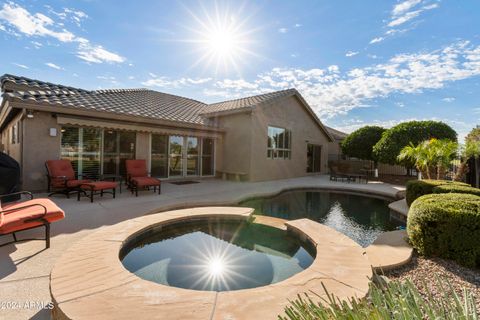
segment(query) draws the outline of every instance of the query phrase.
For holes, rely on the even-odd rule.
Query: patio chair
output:
[[[79,187],[83,184],[88,183],[92,181],[91,179],[77,179],[84,175],[76,177],[71,161],[67,160],[47,160],[45,164],[47,172],[48,187],[49,197],[55,194],[64,194],[68,199],[71,192],[82,192]]]
[[[146,160],[140,159],[134,160],[126,160],[125,165],[126,163],[127,179],[127,184],[133,194],[134,192],[137,197],[139,188],[146,189],[153,187],[154,193],[158,186],[158,194],[162,193],[161,192],[161,184],[160,180],[155,178],[151,177],[147,171]]]
[[[50,248],[50,223],[63,219],[65,215],[64,211],[57,206],[54,202],[48,199],[44,198],[33,199],[33,195],[29,192],[23,191],[12,194],[0,195],[0,236],[12,234],[13,238],[13,241],[1,244],[0,247],[20,241],[37,240],[46,240],[46,248]],[[16,234],[17,232],[37,228],[40,227],[45,227],[45,239],[41,239],[31,238],[18,240]],[[14,195],[23,195],[27,195],[30,199],[26,201],[5,204],[1,204],[1,200],[2,198]]]
[[[350,179],[349,175],[345,173],[342,173],[338,172],[336,167],[335,166],[331,166],[329,167],[330,173],[330,180],[333,181],[338,181],[338,179],[341,179],[343,182],[343,179],[347,179],[348,182]]]

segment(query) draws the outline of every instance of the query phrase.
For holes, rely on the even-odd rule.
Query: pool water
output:
[[[223,291],[253,288],[279,282],[305,269],[312,264],[315,254],[315,249],[310,243],[304,243],[286,231],[261,224],[220,220],[211,220],[171,225],[140,236],[122,248],[120,255],[123,264],[129,271],[146,280],[166,285],[195,290]]]
[[[282,193],[273,197],[257,198],[244,201],[239,204],[241,206],[254,208],[257,215],[266,215],[291,220],[303,218],[307,218],[319,222],[335,229],[351,238],[361,245],[365,247],[372,243],[380,233],[399,229],[405,227],[404,223],[390,216],[390,212],[387,201],[380,199],[365,196],[310,190],[295,190]]]

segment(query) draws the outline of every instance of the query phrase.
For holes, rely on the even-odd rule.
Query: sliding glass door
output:
[[[168,163],[169,155],[168,151],[169,147],[169,137],[166,135],[152,134],[151,147],[151,176],[159,178],[168,178]]]
[[[184,157],[183,153],[184,149],[184,137],[180,136],[169,136],[169,149],[170,147],[169,156],[169,177],[180,177],[184,175],[183,170],[183,161]]]
[[[112,174],[126,176],[125,160],[130,159],[134,159],[135,157],[136,133],[131,131],[124,131],[104,130],[103,147],[103,174]]]
[[[87,175],[93,178],[99,177],[101,164],[100,160],[101,152],[101,129],[89,128],[67,127],[62,128],[61,151],[61,158],[66,159],[71,161],[75,171],[79,175]]]
[[[186,175],[189,176],[198,176],[199,174],[199,147],[198,138],[194,137],[187,137],[186,140],[186,153],[187,151],[186,158]]]

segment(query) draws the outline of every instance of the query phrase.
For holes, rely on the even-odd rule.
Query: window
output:
[[[19,126],[18,122],[14,124],[11,129],[11,144],[14,144],[19,143]]]
[[[287,129],[269,126],[268,129],[267,154],[267,157],[273,159],[291,159],[291,131]]]
[[[61,158],[72,161],[72,164],[76,173],[80,175],[87,175],[93,178],[97,178],[100,173],[101,133],[101,129],[87,128],[67,127],[63,127],[61,131],[62,132],[61,145]]]

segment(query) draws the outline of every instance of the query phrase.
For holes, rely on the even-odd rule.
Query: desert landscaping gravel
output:
[[[480,310],[480,269],[472,269],[461,266],[453,261],[436,258],[424,258],[414,254],[410,263],[402,267],[386,272],[385,275],[391,280],[410,280],[425,297],[427,288],[435,297],[439,297],[443,295],[440,288],[437,284],[438,279],[447,279],[459,295],[463,296],[463,288],[467,288],[474,296],[476,301],[477,310]]]

